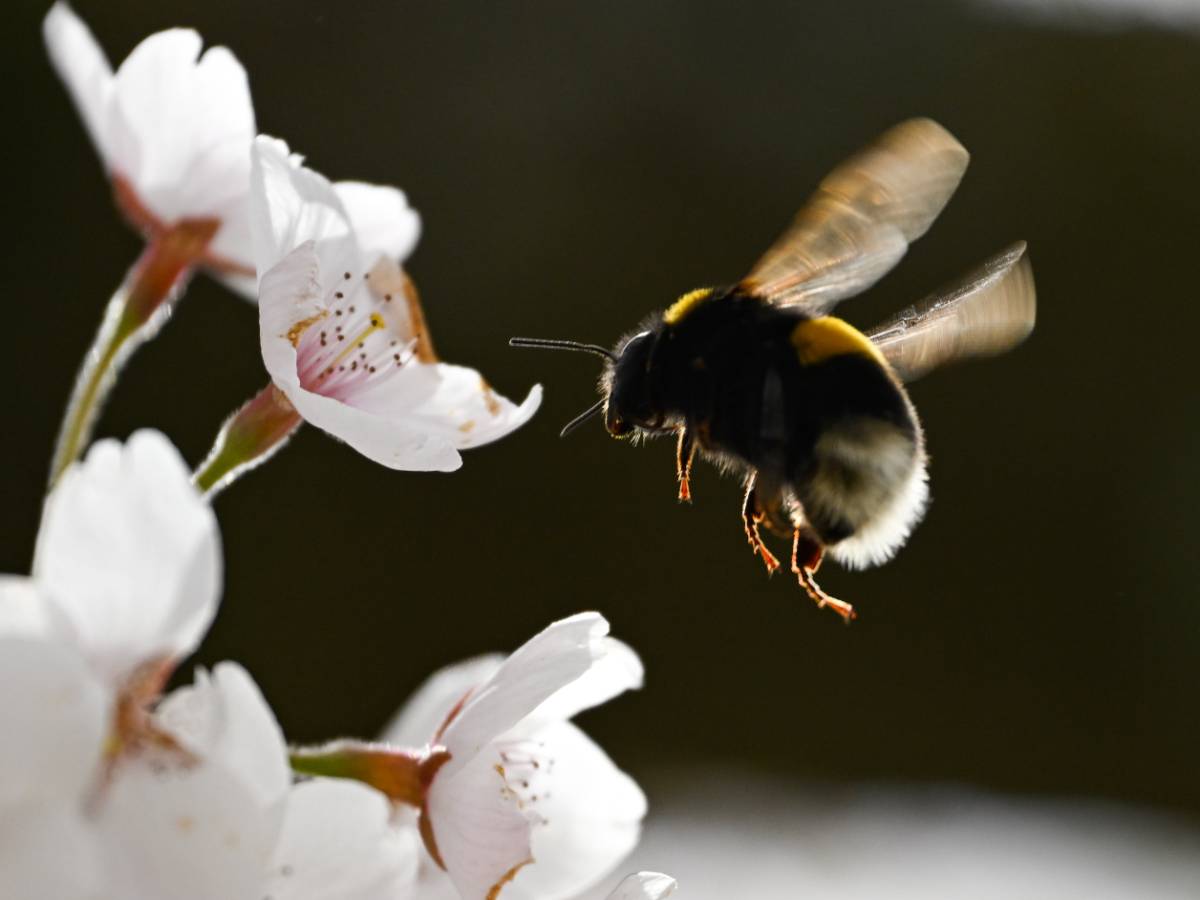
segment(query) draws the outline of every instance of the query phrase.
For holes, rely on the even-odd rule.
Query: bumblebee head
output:
[[[651,404],[648,380],[651,352],[654,344],[652,332],[642,331],[627,340],[613,360],[606,365],[601,385],[606,396],[604,402],[605,426],[611,436],[619,438],[627,437],[638,427],[654,427],[662,420]]]
[[[603,413],[606,428],[610,435],[618,438],[627,437],[639,427],[652,428],[661,422],[661,417],[651,407],[647,376],[653,343],[651,331],[643,331],[624,341],[617,353],[596,345],[563,340],[553,340],[517,337],[510,339],[510,346],[558,349],[586,352],[603,357],[606,361],[601,380],[602,398],[566,425],[560,435],[565,436],[597,414]]]

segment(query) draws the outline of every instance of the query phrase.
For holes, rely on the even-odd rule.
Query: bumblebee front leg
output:
[[[807,527],[795,528],[791,565],[792,571],[796,574],[801,585],[820,608],[829,607],[838,614],[848,623],[857,617],[852,605],[828,595],[816,582],[813,576],[819,567],[824,555],[824,546]]]
[[[691,502],[690,475],[696,447],[696,441],[695,432],[685,424],[679,429],[676,462],[679,487],[678,500]]]
[[[742,510],[742,516],[747,539],[754,552],[761,556],[769,574],[773,574],[780,566],[779,561],[763,542],[758,527],[765,517],[760,508],[755,489],[756,475],[751,474],[747,481]]]

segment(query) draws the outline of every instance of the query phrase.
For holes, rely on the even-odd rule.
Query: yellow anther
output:
[[[341,353],[328,364],[328,368],[338,365],[354,352],[363,341],[372,334],[385,329],[386,324],[382,316],[377,313],[372,313],[369,318],[369,325],[351,339]]]

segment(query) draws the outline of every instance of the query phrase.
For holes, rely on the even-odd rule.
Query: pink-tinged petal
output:
[[[110,895],[115,898],[145,898],[149,900],[215,900],[262,897],[260,891],[281,826],[279,815],[266,815],[242,781],[222,766],[202,761],[189,766],[166,764],[152,768],[143,758],[133,758],[121,764],[103,794],[95,821],[96,832],[109,867]]]
[[[51,625],[47,601],[40,595],[33,580],[22,576],[0,576],[0,636],[43,637],[51,633]]]
[[[108,104],[112,89],[113,75],[111,67],[103,51],[86,25],[65,2],[57,2],[48,12],[43,22],[43,34],[50,59],[59,76],[63,81],[106,168],[111,166],[109,143]]]
[[[260,344],[265,366],[273,381],[293,401],[300,390],[295,343],[298,339],[297,330],[318,323],[325,310],[322,300],[323,292],[320,282],[320,264],[313,241],[301,244],[261,276],[259,291]]]
[[[540,705],[521,725],[524,730],[571,719],[580,712],[607,702],[625,691],[640,689],[643,683],[644,670],[640,658],[629,646],[610,636],[599,641],[600,656],[585,674],[570,684],[565,686]]]
[[[58,804],[49,806],[38,805],[23,809],[0,811],[0,896],[9,900],[111,900],[106,890],[103,863],[91,826],[84,819],[77,805]]]
[[[133,185],[140,201],[162,221],[172,222],[185,217],[225,217],[229,203],[249,191],[249,145],[255,134],[254,114],[245,72],[234,56],[225,48],[213,47],[201,56],[201,36],[188,29],[170,29],[144,39],[116,71],[112,103],[112,168],[125,176]]]
[[[412,252],[420,236],[421,222],[418,213],[409,206],[405,193],[393,187],[350,181],[334,183],[334,188],[346,211],[364,257],[370,261],[383,256],[401,264]]]
[[[476,688],[493,676],[504,659],[499,653],[481,656],[441,669],[428,678],[408,700],[384,730],[381,739],[388,743],[408,747],[420,748],[429,743],[446,721],[448,714]]]
[[[441,772],[450,775],[467,765],[487,744],[511,729],[558,691],[587,673],[604,655],[604,639],[609,629],[608,623],[599,613],[579,614],[553,623],[509,656],[491,678],[477,689],[458,715],[448,724],[441,742],[451,754],[451,758]]]
[[[404,419],[416,430],[441,437],[458,449],[469,449],[500,439],[526,423],[540,407],[543,389],[537,384],[519,407],[494,391],[479,372],[470,368],[443,363],[431,365],[412,364],[395,377],[380,381],[377,387],[370,387],[355,395],[355,406],[384,415],[402,410]],[[428,384],[420,391],[412,390],[411,381],[417,372]]]
[[[428,792],[427,813],[439,854],[449,877],[463,900],[494,900],[500,887],[512,879],[520,869],[531,861],[530,824],[494,759],[487,754],[482,754],[447,776],[445,766],[435,777]]]
[[[280,727],[257,686],[246,670],[236,663],[225,662],[217,665],[210,676],[203,669],[196,671],[195,684],[174,690],[160,705],[155,716],[157,723],[173,736],[188,750],[207,762],[220,764],[241,780],[264,809],[283,802],[291,783],[286,744]]]
[[[391,469],[407,471],[454,471],[461,467],[461,459],[452,442],[443,437],[425,432],[402,416],[385,416],[366,411],[348,403],[301,389],[295,397],[289,396],[298,411],[307,421],[348,444],[368,459]]]
[[[383,795],[363,785],[351,781],[318,779],[295,786],[289,794],[283,827],[261,895],[277,900],[403,900],[414,895],[419,857],[419,837],[414,824],[393,825],[391,806]]]
[[[521,870],[513,883],[512,899],[551,900],[576,896],[608,875],[636,846],[646,811],[646,798],[635,782],[613,764],[607,755],[577,727],[568,722],[560,722],[532,734],[526,741],[513,741],[505,774],[533,822],[532,845],[534,864]],[[520,746],[529,745],[539,766],[522,765]],[[502,739],[498,744],[503,749],[510,744]]]
[[[86,662],[72,648],[42,640],[8,637],[0,639],[0,716],[4,737],[0,741],[0,819],[9,806],[55,801],[82,807],[83,793],[98,771],[110,712],[110,697],[89,670]]]
[[[347,212],[330,182],[318,173],[301,165],[301,158],[289,152],[287,144],[281,140],[260,135],[253,143],[251,154],[250,221],[254,250],[254,260],[260,278],[301,245],[312,241],[322,271],[334,275],[348,269],[356,271],[361,265],[360,253]]]
[[[213,512],[191,485],[189,469],[170,442],[158,432],[139,431],[123,446],[112,440],[96,442],[85,461],[69,469],[47,501],[35,557],[33,577],[49,603],[56,630],[75,644],[105,678],[116,684],[140,664],[159,657],[181,658],[197,646],[216,612],[222,567],[217,526]]]
[[[664,900],[674,892],[677,886],[676,880],[664,874],[653,872],[639,872],[625,878],[609,896],[607,900]]]

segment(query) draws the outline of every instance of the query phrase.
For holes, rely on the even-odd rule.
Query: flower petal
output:
[[[534,818],[532,848],[535,863],[521,870],[514,881],[512,896],[551,900],[576,896],[608,875],[636,846],[646,811],[646,798],[635,782],[615,766],[603,750],[576,726],[562,720],[532,735],[549,761],[537,799],[529,798],[525,808]]]
[[[419,859],[419,837],[414,826],[398,827],[391,824],[391,807],[383,795],[363,785],[349,781],[320,779],[296,785],[289,796],[282,832],[272,860],[266,885],[260,893],[275,900],[397,900],[413,895]]]
[[[43,35],[51,62],[67,88],[92,141],[106,168],[111,167],[107,117],[107,107],[113,87],[113,73],[105,54],[86,25],[65,2],[56,2],[43,20]]]
[[[294,250],[307,242],[313,242],[321,270],[327,272],[358,271],[361,254],[346,211],[338,194],[328,180],[316,172],[301,165],[301,158],[290,153],[287,144],[281,140],[263,135],[254,140],[251,155],[251,178],[250,221],[253,238],[255,264],[260,279]]]
[[[653,872],[639,872],[625,878],[609,896],[607,900],[663,900],[672,894],[677,886],[676,880],[664,874]]]
[[[412,252],[420,236],[421,224],[419,214],[408,205],[406,194],[396,188],[352,181],[341,181],[333,186],[347,213],[364,257],[369,261],[384,256],[401,264]]]
[[[530,824],[491,758],[484,754],[469,761],[447,777],[444,767],[433,780],[427,796],[427,812],[437,847],[448,874],[463,900],[494,900],[493,890],[505,883],[530,861]]]
[[[89,670],[84,659],[71,648],[46,641],[16,637],[0,638],[0,716],[5,736],[0,745],[0,810],[14,805],[56,801],[82,805],[82,795],[98,770],[108,723],[110,698]]]
[[[559,690],[584,675],[605,655],[603,640],[609,629],[608,623],[599,613],[579,614],[553,623],[509,656],[491,678],[477,689],[462,711],[446,728],[442,742],[452,756],[441,771],[447,776],[466,765],[485,745],[509,730]]]
[[[313,241],[306,241],[289,253],[278,263],[261,275],[259,286],[259,309],[260,343],[265,366],[276,385],[292,399],[301,390],[297,368],[297,354],[292,341],[296,324],[319,318],[323,309],[319,261]]]
[[[379,382],[377,386],[361,392],[355,397],[354,404],[364,410],[384,415],[403,415],[404,420],[412,429],[440,437],[460,450],[476,447],[502,438],[526,423],[539,408],[542,397],[542,387],[536,384],[520,407],[494,391],[478,371],[471,368],[443,363],[430,365],[411,364],[393,377]],[[418,376],[428,382],[421,390],[414,390],[410,382]]]
[[[58,804],[47,806],[36,806],[0,815],[0,897],[24,900],[47,898],[54,900],[99,900],[110,896],[100,892],[104,881],[102,859],[92,830],[75,804]]]
[[[249,183],[247,179],[247,190],[242,196],[230,198],[224,205],[220,228],[207,249],[207,258],[212,262],[207,271],[232,290],[253,301],[257,299],[257,281],[254,259],[254,246],[250,222]]]
[[[197,671],[194,685],[177,689],[164,700],[156,712],[156,720],[185,747],[207,762],[220,764],[242,781],[263,808],[283,802],[291,782],[286,743],[279,725],[256,684],[246,670],[236,663],[225,662],[217,665],[210,676],[202,669]]]
[[[38,592],[33,579],[20,576],[0,576],[0,636],[48,637],[51,630],[48,603]]]
[[[523,723],[523,727],[528,728],[570,719],[580,712],[607,702],[625,691],[642,688],[644,670],[640,659],[632,648],[617,639],[609,637],[599,641],[601,654],[592,667],[582,676],[570,684],[565,686],[540,705]]]
[[[110,870],[110,896],[120,898],[154,898],[160,900],[225,900],[232,898],[257,898],[280,827],[279,812],[265,813],[243,781],[223,766],[202,761],[192,766],[167,765],[152,767],[142,758],[125,761],[105,791],[95,828]]]
[[[345,402],[300,389],[293,395],[280,385],[305,420],[348,444],[368,459],[392,469],[407,471],[454,471],[461,467],[461,458],[451,441],[444,436],[421,430],[421,423],[412,421],[402,414],[383,415],[368,411]]]
[[[419,748],[429,743],[444,723],[451,710],[475,688],[484,683],[498,670],[504,658],[499,653],[480,656],[442,669],[429,677],[406,702],[383,732],[381,739],[388,743],[409,747]]]
[[[200,56],[202,41],[198,34],[188,29],[172,29],[154,34],[142,41],[116,71],[112,102],[111,167],[132,181],[140,201],[162,221],[173,222],[186,217],[228,217],[230,203],[244,197],[249,189],[249,145],[255,134],[254,112],[244,69],[229,50],[215,46]]]
[[[139,431],[123,446],[112,440],[96,442],[85,461],[69,469],[47,501],[34,561],[34,578],[49,602],[57,630],[80,647],[103,677],[119,681],[138,665],[161,656],[182,657],[196,647],[216,612],[222,565],[216,521],[211,509],[191,485],[189,471],[174,447],[159,432]]]

